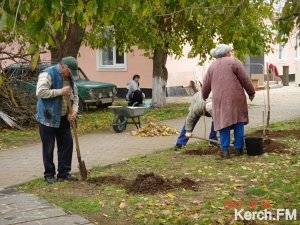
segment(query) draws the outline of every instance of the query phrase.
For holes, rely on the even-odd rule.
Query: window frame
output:
[[[115,46],[111,48],[113,48],[113,64],[111,65],[103,65],[103,57],[102,59],[103,53],[103,49],[97,49],[96,54],[96,58],[97,64],[96,62],[97,67],[97,71],[127,71],[127,54],[126,52],[122,53],[124,54],[124,63],[122,64],[117,64],[116,61],[116,52],[117,50]]]
[[[278,44],[279,47],[278,52],[278,61],[283,62],[286,60],[286,45]],[[280,57],[281,55],[282,52],[282,57]]]

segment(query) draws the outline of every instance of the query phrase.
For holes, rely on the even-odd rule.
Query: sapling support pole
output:
[[[265,112],[263,109],[262,113],[262,117],[263,127],[263,136],[265,137],[266,134],[265,129]]]
[[[269,127],[270,119],[270,85],[269,87],[270,81],[270,73],[268,64],[266,65],[267,69],[267,74],[266,72],[267,76],[267,127]]]

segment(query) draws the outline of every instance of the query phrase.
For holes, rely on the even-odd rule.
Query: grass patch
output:
[[[270,130],[300,130],[300,120],[299,118],[297,119],[287,121],[283,121],[275,123],[269,124],[271,125],[267,128]]]
[[[76,183],[64,182],[48,185],[40,179],[34,180],[18,187],[22,190],[35,194],[72,212],[86,217],[96,224],[129,224],[181,224],[230,224],[244,224],[240,221],[234,223],[234,209],[226,207],[226,203],[236,201],[242,203],[242,207],[251,211],[255,211],[270,207],[270,211],[281,208],[300,210],[300,147],[297,141],[292,142],[290,137],[281,138],[276,141],[290,143],[288,147],[295,149],[295,154],[282,154],[266,153],[260,156],[251,157],[244,155],[240,157],[233,157],[227,160],[221,160],[215,155],[189,155],[174,152],[170,149],[145,156],[132,158],[125,162],[108,167],[98,167],[91,170],[90,177],[94,178],[102,176],[121,176],[129,180],[134,180],[138,174],[155,173],[166,179],[178,182],[181,178],[189,178],[197,182],[198,186],[195,190],[183,188],[177,188],[153,194],[135,194],[127,192],[123,185],[106,183],[101,185],[96,185],[89,182],[80,182]],[[300,119],[286,123],[292,126],[281,126],[274,124],[273,127],[280,127],[287,130],[293,130],[296,124],[300,123]],[[207,147],[206,143],[200,142],[187,147],[201,150]],[[299,224],[299,221],[286,221],[282,219],[273,224]],[[255,221],[259,224],[272,224],[265,221]]]
[[[83,134],[108,130],[112,130],[111,126],[113,118],[113,113],[108,109],[100,110],[93,109],[79,116],[78,123],[78,130],[80,134]],[[5,129],[1,130],[0,137],[0,150],[6,148],[13,148],[19,146],[28,144],[35,143],[40,140],[38,130],[38,125],[33,125],[35,126],[26,127],[24,131],[18,130],[9,129]],[[189,103],[169,103],[166,107],[162,108],[152,108],[147,112],[145,116],[141,117],[142,123],[152,120],[160,121],[173,119],[182,117],[186,115],[188,112]],[[124,102],[117,102],[116,105],[124,105]]]

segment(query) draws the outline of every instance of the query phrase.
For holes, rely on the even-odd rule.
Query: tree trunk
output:
[[[63,57],[70,56],[74,56],[72,57],[77,58],[78,53],[82,43],[85,33],[85,28],[81,27],[76,20],[74,24],[70,24],[69,27],[68,31],[66,35],[66,38],[63,45],[62,56]]]
[[[51,63],[54,63],[52,64],[60,62],[61,58],[60,54],[61,55],[58,48],[50,48],[51,56]]]
[[[56,48],[50,48],[51,54],[51,61],[52,63],[56,63],[60,62],[62,58],[68,56],[72,56],[75,58],[77,58],[78,53],[82,43],[85,33],[85,28],[81,27],[78,23],[76,20],[74,24],[69,24],[69,26],[65,37],[62,41],[62,35],[59,33],[55,36],[54,37],[56,45]]]
[[[168,76],[168,72],[166,66],[167,56],[168,56],[166,52],[161,49],[156,49],[155,51],[154,49],[153,62],[153,79],[152,86],[153,84],[152,91],[152,102],[154,107],[164,107],[166,104],[166,88]]]

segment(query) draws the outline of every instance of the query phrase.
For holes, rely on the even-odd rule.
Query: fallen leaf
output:
[[[143,215],[141,212],[138,212],[135,216],[136,219],[138,219],[144,216]]]
[[[165,216],[171,215],[171,211],[169,210],[163,210],[162,213],[163,215],[167,215]]]
[[[204,202],[196,199],[191,203],[195,204],[199,204]]]
[[[226,223],[225,222],[223,218],[219,218],[218,217],[217,222],[222,225]]]
[[[120,209],[124,209],[127,205],[125,201],[122,201],[119,206]]]
[[[228,191],[222,191],[221,193],[224,195],[229,195],[231,193]]]
[[[169,192],[166,194],[169,198],[174,199],[175,198],[174,194],[171,192]]]
[[[199,219],[200,215],[198,213],[194,213],[196,214],[193,214],[189,216],[190,218],[195,220]]]

